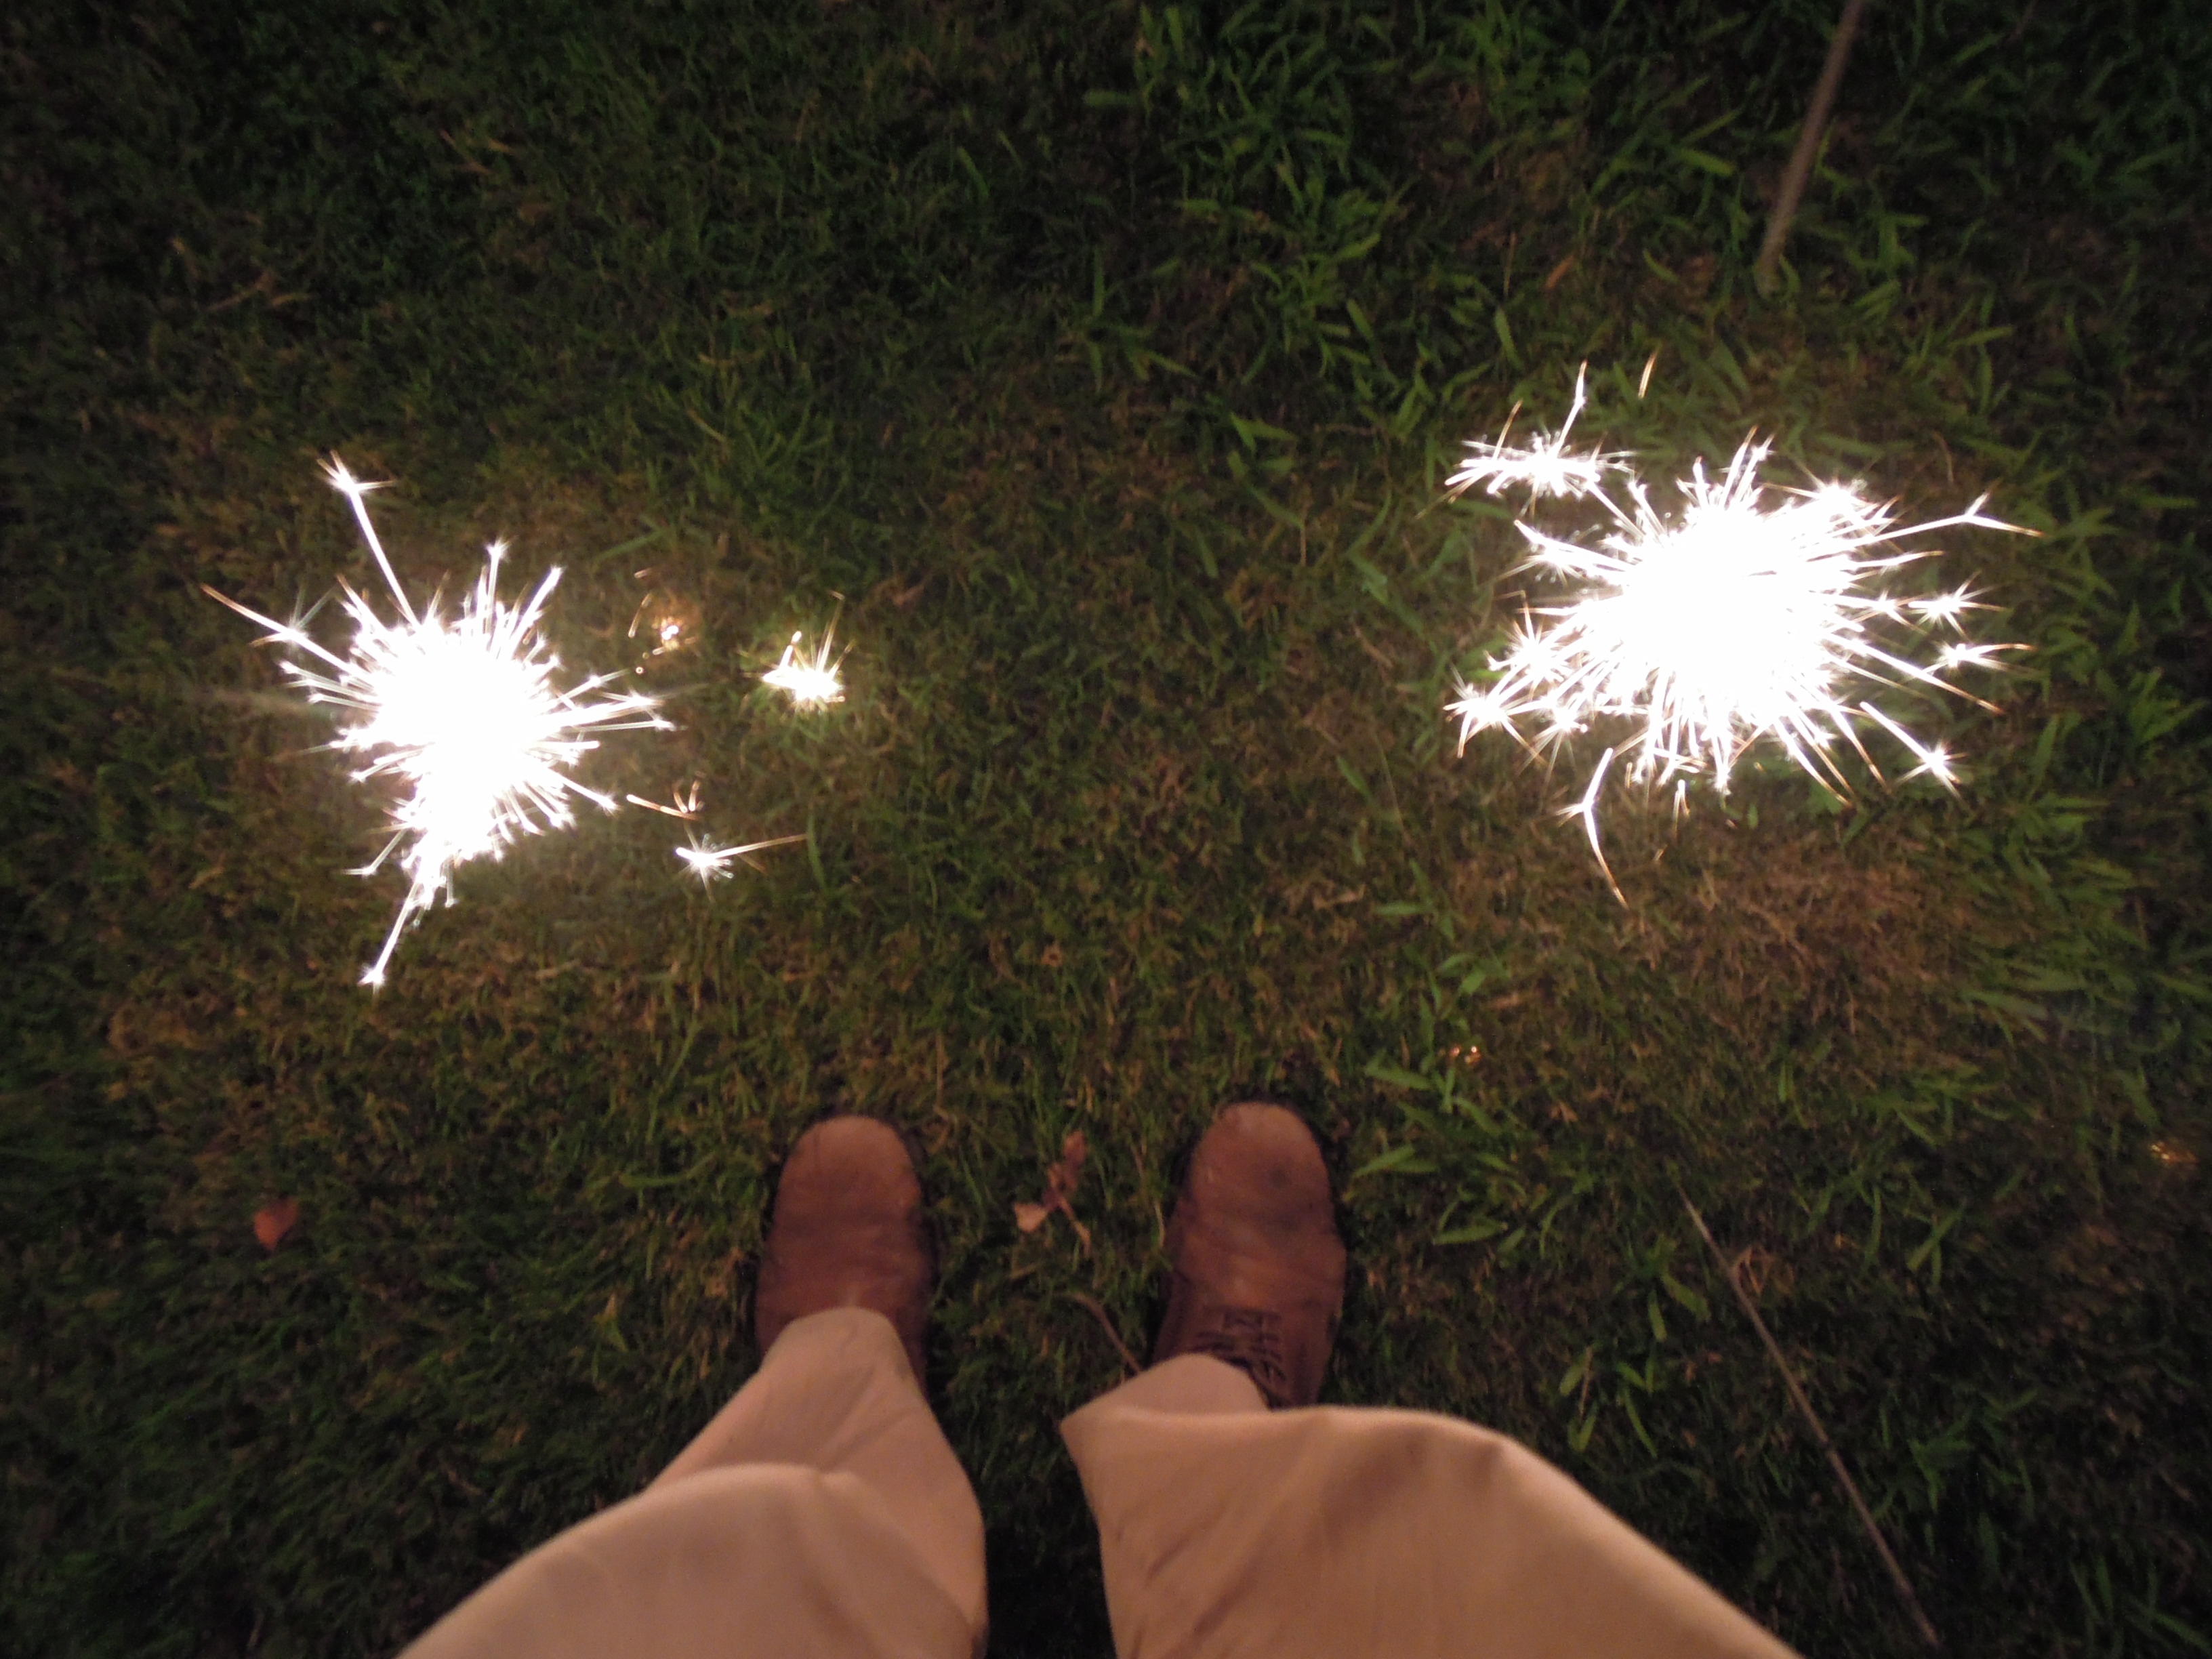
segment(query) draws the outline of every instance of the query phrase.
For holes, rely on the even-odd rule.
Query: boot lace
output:
[[[1267,1310],[1224,1308],[1218,1310],[1206,1325],[1185,1348],[1184,1352],[1204,1353],[1237,1367],[1249,1376],[1272,1406],[1279,1408],[1291,1402],[1293,1392],[1282,1345],[1282,1315]]]

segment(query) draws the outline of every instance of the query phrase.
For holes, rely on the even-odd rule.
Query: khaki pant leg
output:
[[[1188,1355],[1148,1371],[1070,1416],[1061,1425],[1099,1525],[1109,1609],[1121,1659],[1300,1659],[1358,1653],[1413,1659],[1460,1654],[1489,1658],[1789,1659],[1790,1650],[1613,1516],[1559,1470],[1508,1438],[1449,1418],[1404,1411],[1328,1407],[1269,1413],[1247,1377],[1215,1358]]]
[[[654,1492],[711,1467],[787,1462],[854,1474],[873,1491],[947,1594],[981,1633],[987,1616],[983,1523],[975,1493],[909,1367],[895,1329],[881,1315],[854,1307],[795,1320],[775,1342],[758,1372],[647,1489]]]
[[[408,1650],[404,1659],[748,1659],[805,1656],[960,1659],[981,1650],[986,1624],[981,1517],[968,1481],[908,1369],[897,1336],[886,1319],[863,1310],[840,1310],[794,1322],[771,1348],[759,1371],[645,1492],[553,1539],[478,1591]]]

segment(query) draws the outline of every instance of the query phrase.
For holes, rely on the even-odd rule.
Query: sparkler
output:
[[[1486,445],[1463,471],[1493,491],[1505,483],[1593,500],[1607,522],[1592,546],[1519,522],[1534,567],[1570,585],[1565,599],[1527,611],[1483,687],[1462,682],[1447,711],[1459,720],[1461,750],[1477,732],[1500,728],[1540,755],[1601,723],[1627,722],[1629,729],[1606,750],[1568,817],[1580,821],[1614,896],[1620,896],[1600,843],[1596,808],[1610,771],[1636,786],[1674,787],[1678,811],[1692,783],[1701,780],[1725,796],[1734,769],[1753,744],[1770,739],[1808,775],[1850,794],[1834,751],[1843,745],[1881,778],[1862,736],[1877,727],[1914,759],[1911,773],[1955,787],[1956,764],[1942,744],[1924,741],[1868,698],[1872,688],[1915,687],[1957,696],[1990,708],[1948,678],[1960,670],[1998,668],[2000,653],[2025,647],[1951,640],[1923,663],[1884,641],[1891,634],[1962,633],[1966,612],[1980,608],[1966,586],[1925,598],[1899,598],[1885,590],[1887,577],[1931,552],[1897,547],[1901,539],[1960,527],[2019,531],[1984,513],[1986,495],[1955,515],[1899,527],[1892,509],[1842,483],[1784,491],[1761,480],[1770,446],[1747,438],[1717,479],[1698,461],[1679,486],[1680,507],[1663,514],[1620,457],[1565,455],[1562,432],[1522,452]],[[1597,464],[1627,478],[1620,491],[1606,489]],[[1584,403],[1579,378],[1573,413]]]
[[[331,484],[346,496],[400,615],[393,623],[343,580],[344,609],[356,627],[350,651],[343,657],[318,643],[300,623],[280,623],[214,592],[209,594],[266,630],[270,641],[307,654],[318,665],[287,660],[283,670],[311,704],[332,705],[351,718],[329,747],[371,757],[353,776],[357,782],[390,777],[407,787],[391,812],[394,835],[374,860],[355,874],[373,875],[394,854],[410,884],[380,953],[362,975],[363,984],[380,986],[405,927],[441,896],[453,902],[453,872],[479,857],[499,858],[519,837],[572,824],[574,798],[614,811],[617,801],[576,781],[569,771],[604,731],[669,727],[653,697],[638,692],[594,697],[615,676],[596,676],[564,688],[555,680],[561,665],[538,631],[544,607],[562,573],[552,567],[522,605],[507,604],[496,592],[506,544],[493,542],[477,585],[448,619],[434,597],[419,611],[398,580],[364,503],[375,484],[360,480],[333,456],[325,471]]]
[[[799,654],[800,631],[793,634],[776,665],[762,675],[763,683],[787,693],[797,708],[817,708],[843,701],[843,689],[836,662],[830,658],[834,638],[834,624],[813,653],[805,655]]]

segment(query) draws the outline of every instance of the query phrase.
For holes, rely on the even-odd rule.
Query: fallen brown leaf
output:
[[[256,1212],[252,1224],[255,1237],[266,1250],[274,1252],[300,1220],[301,1207],[296,1200],[281,1197],[265,1205]]]
[[[1064,1139],[1060,1158],[1047,1170],[1047,1190],[1041,1203],[1017,1202],[1013,1207],[1018,1228],[1024,1234],[1036,1232],[1055,1211],[1066,1216],[1076,1231],[1086,1254],[1091,1247],[1091,1236],[1086,1225],[1074,1214],[1071,1201],[1088,1157],[1087,1139],[1081,1130],[1071,1131]]]
[[[1064,1209],[1066,1200],[1072,1196],[1088,1158],[1087,1139],[1081,1130],[1069,1132],[1064,1140],[1061,1158],[1048,1170],[1048,1182],[1051,1192],[1060,1199]]]

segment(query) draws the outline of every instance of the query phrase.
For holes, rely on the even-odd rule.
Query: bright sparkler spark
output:
[[[526,602],[510,605],[496,593],[505,543],[491,543],[479,581],[450,619],[441,615],[436,597],[419,611],[398,580],[363,502],[376,485],[359,480],[333,456],[326,475],[348,500],[402,617],[388,623],[363,595],[342,580],[345,609],[356,628],[350,651],[343,657],[316,642],[300,624],[278,623],[208,588],[210,595],[265,629],[271,640],[318,659],[316,667],[287,660],[283,670],[312,704],[329,704],[352,717],[329,747],[368,757],[355,781],[391,777],[407,787],[392,810],[393,837],[359,875],[374,874],[394,852],[410,884],[392,927],[362,982],[380,987],[406,925],[444,894],[450,904],[456,868],[480,856],[498,857],[520,836],[573,823],[572,797],[614,811],[616,801],[575,781],[568,771],[598,741],[587,733],[638,728],[670,729],[649,695],[592,696],[614,676],[595,676],[563,689],[554,678],[560,666],[538,630],[543,611],[562,573],[550,568]]]
[[[816,708],[842,702],[843,689],[836,662],[830,656],[834,638],[834,626],[811,654],[801,655],[799,649],[802,634],[795,631],[776,665],[762,675],[763,683],[787,693],[797,708]]]
[[[1899,599],[1880,586],[1890,573],[1930,554],[1895,548],[1900,538],[1957,527],[2019,530],[1983,513],[1986,497],[1954,516],[1898,528],[1892,510],[1842,483],[1774,492],[1759,477],[1770,447],[1747,439],[1717,480],[1699,462],[1679,487],[1684,504],[1670,516],[1653,507],[1645,486],[1632,476],[1623,496],[1590,489],[1611,523],[1592,547],[1519,524],[1533,551],[1528,562],[1572,585],[1564,601],[1533,609],[1489,668],[1496,678],[1482,688],[1463,683],[1447,711],[1459,720],[1461,749],[1476,732],[1501,728],[1540,754],[1601,722],[1631,722],[1631,730],[1606,752],[1570,817],[1579,819],[1617,896],[1598,837],[1597,798],[1617,757],[1632,784],[1685,787],[1701,778],[1725,795],[1733,769],[1753,744],[1771,739],[1806,773],[1850,793],[1832,751],[1840,742],[1873,767],[1860,735],[1867,725],[1881,729],[1914,759],[1912,771],[1954,787],[1956,764],[1943,745],[1923,741],[1863,696],[1865,686],[1915,686],[1975,699],[1946,677],[1961,669],[2000,667],[1998,653],[2023,647],[1949,642],[1926,665],[1884,643],[1876,629],[1958,629],[1974,599],[1966,587],[1930,598]]]
[[[1470,441],[1468,457],[1445,483],[1453,495],[1477,487],[1495,496],[1512,486],[1526,487],[1534,498],[1548,495],[1576,498],[1598,494],[1607,473],[1622,471],[1623,455],[1593,451],[1572,452],[1566,447],[1575,422],[1586,405],[1586,366],[1579,371],[1568,416],[1557,433],[1540,434],[1522,447],[1506,445],[1503,431],[1497,441]]]
[[[696,622],[696,609],[668,592],[658,589],[647,592],[641,599],[627,629],[627,637],[635,641],[642,635],[652,642],[645,661],[681,651],[692,644]],[[640,580],[650,579],[657,573],[650,568],[634,573]],[[646,669],[641,663],[633,671],[642,675]]]
[[[627,803],[682,820],[695,820],[700,814],[701,785],[696,779],[687,791],[672,791],[671,804],[665,805],[632,793],[625,794]]]
[[[696,875],[703,887],[731,876],[731,865],[759,850],[805,841],[805,835],[792,835],[734,847],[719,846],[709,841],[694,841],[691,844],[674,849],[675,855],[685,864],[690,873]]]

